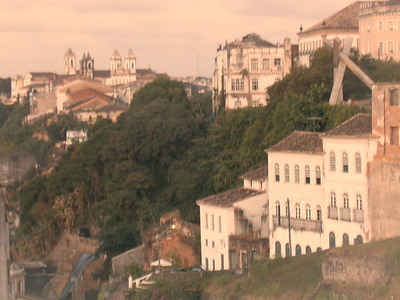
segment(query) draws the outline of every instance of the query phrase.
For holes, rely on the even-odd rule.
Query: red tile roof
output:
[[[240,188],[235,188],[221,193],[212,195],[211,196],[195,201],[199,205],[207,205],[227,208],[232,207],[235,202],[236,202],[262,194],[266,194],[266,191],[259,191],[243,188],[245,187],[238,187]]]

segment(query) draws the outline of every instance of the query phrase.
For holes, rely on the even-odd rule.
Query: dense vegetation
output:
[[[356,113],[360,112],[360,108],[353,106],[329,106],[327,102],[332,84],[332,55],[329,50],[323,49],[316,52],[310,68],[299,67],[268,90],[271,101],[267,107],[242,109],[219,114],[215,119],[210,119],[211,107],[209,95],[188,100],[182,83],[165,79],[158,79],[136,93],[129,109],[114,123],[106,119],[100,119],[89,128],[87,142],[73,146],[50,174],[28,178],[16,189],[12,199],[19,206],[21,225],[11,247],[14,258],[42,257],[49,251],[63,230],[72,230],[77,227],[95,225],[99,230],[100,245],[99,252],[107,253],[108,257],[135,246],[148,226],[155,224],[160,214],[178,207],[184,218],[198,223],[198,209],[194,201],[206,196],[239,185],[238,176],[267,162],[264,150],[295,130],[325,131],[339,124]],[[21,125],[21,121],[28,109],[26,102],[0,114],[0,146],[2,150],[32,150],[39,160],[52,153],[53,145],[65,137],[65,130],[83,127],[70,116],[62,116],[52,121],[42,120],[30,125]],[[386,65],[367,58],[371,78]],[[48,141],[33,139],[33,133],[45,131],[49,137]],[[361,84],[350,79],[354,91],[359,91]],[[351,84],[345,81],[344,86]]]

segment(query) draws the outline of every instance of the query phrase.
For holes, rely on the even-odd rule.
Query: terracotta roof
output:
[[[358,20],[357,18],[359,14],[361,0],[353,3],[318,23],[307,29],[299,33],[300,35],[317,31],[324,30],[358,30]]]
[[[372,133],[372,120],[371,115],[365,114],[358,114],[331,130],[324,134],[323,137],[369,137]]]
[[[252,33],[243,37],[241,41],[237,40],[226,45],[225,44],[225,49],[237,48],[238,47],[242,48],[265,47],[269,48],[270,47],[276,47],[276,45],[262,39],[261,38],[258,34]]]
[[[266,150],[266,152],[286,152],[305,153],[309,153],[316,154],[323,153],[323,145],[321,135],[321,133],[309,132],[305,132],[295,131],[275,145]]]
[[[266,165],[267,166],[263,166],[255,170],[248,172],[241,176],[240,177],[241,179],[260,180],[267,179],[268,177],[268,166]]]
[[[74,52],[70,49],[72,48],[69,48],[67,52],[66,52],[64,56],[75,56]]]
[[[233,189],[227,191],[204,198],[196,201],[197,205],[204,205],[202,204],[220,207],[224,207],[229,208],[236,202],[261,194],[266,193],[265,191],[259,191],[248,189],[241,187]]]
[[[73,106],[83,102],[87,102],[87,101],[96,99],[97,102],[101,100],[102,102],[105,101],[110,102],[112,98],[102,93],[91,88],[86,88],[70,94],[68,100],[68,102],[69,106]]]

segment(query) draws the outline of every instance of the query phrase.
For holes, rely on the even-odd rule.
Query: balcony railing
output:
[[[340,219],[346,221],[351,221],[351,210],[348,208],[340,208]]]
[[[358,222],[364,222],[364,211],[362,210],[353,209],[353,221]]]
[[[321,233],[323,232],[322,227],[322,221],[314,220],[299,219],[295,218],[290,218],[291,231],[292,230],[305,231],[309,231]],[[288,219],[287,217],[282,217],[282,215],[279,219],[277,216],[273,216],[273,225],[276,229],[276,227],[281,227],[287,229],[289,228],[289,224]]]
[[[328,218],[333,219],[338,219],[338,208],[336,207],[328,207]]]

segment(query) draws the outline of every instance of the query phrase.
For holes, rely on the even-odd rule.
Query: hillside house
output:
[[[265,166],[241,176],[243,180],[243,186],[226,191],[203,199],[197,200],[200,210],[201,252],[203,269],[212,271],[242,268],[246,268],[253,261],[268,257],[268,213],[267,176],[267,167]]]

